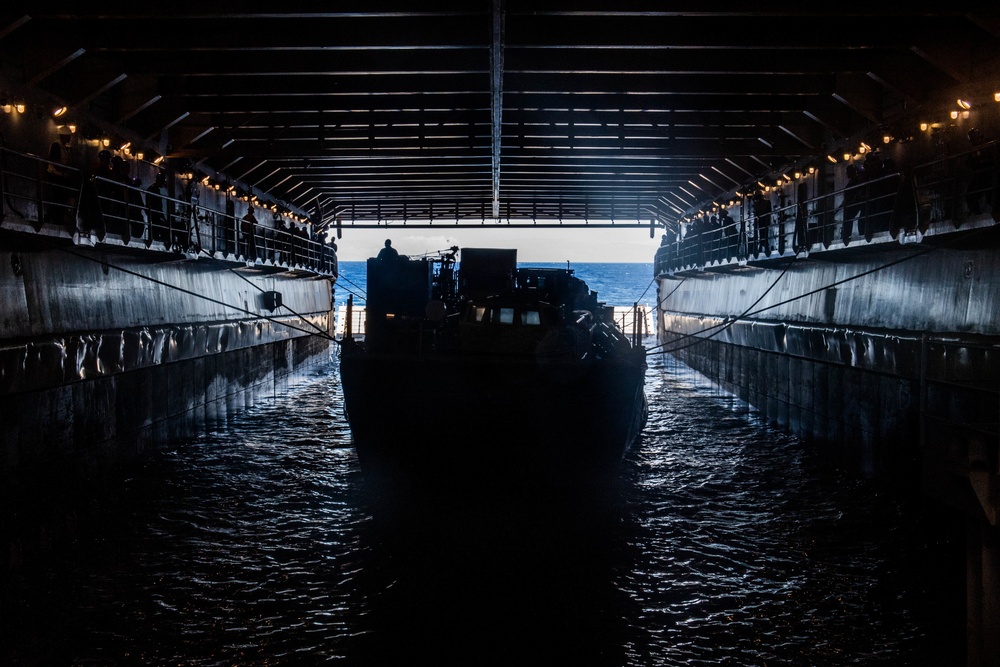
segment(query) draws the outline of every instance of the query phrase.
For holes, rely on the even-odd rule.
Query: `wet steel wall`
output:
[[[0,474],[11,479],[54,466],[101,470],[147,453],[157,446],[253,404],[260,397],[283,391],[308,366],[329,361],[331,348],[326,334],[333,333],[330,280],[239,269],[232,263],[164,256],[150,262],[150,255],[111,254],[75,247],[70,250],[40,249],[5,252],[0,267],[0,422],[3,431]],[[268,310],[264,292],[279,291],[284,307]]]
[[[660,279],[659,335],[665,349],[760,411],[767,418],[820,445],[844,467],[909,484],[995,525],[997,516],[996,488],[978,483],[974,470],[984,470],[992,481],[998,468],[997,435],[1000,412],[1000,312],[996,296],[1000,287],[1000,261],[993,250],[901,246],[889,251],[861,252],[848,257],[797,260],[793,263]]]

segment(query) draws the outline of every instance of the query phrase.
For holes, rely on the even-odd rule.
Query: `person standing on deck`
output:
[[[392,247],[390,239],[386,239],[384,246],[378,254],[377,259],[385,261],[390,261],[398,259],[398,252]]]
[[[245,260],[252,262],[257,259],[256,236],[256,229],[258,222],[254,215],[254,207],[248,206],[247,212],[241,220],[241,224],[240,228],[242,239],[242,253]]]

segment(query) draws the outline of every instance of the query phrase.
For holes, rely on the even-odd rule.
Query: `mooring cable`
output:
[[[653,351],[686,338],[697,337],[697,341],[674,349],[660,351],[666,353],[672,353],[711,339],[743,318],[753,316],[764,312],[813,295],[843,284],[859,279],[932,252],[946,248],[957,240],[965,240],[988,231],[995,231],[996,226],[989,226],[973,230],[965,234],[959,234],[936,245],[925,246],[908,255],[849,277],[841,279],[804,293],[764,307],[753,311],[754,306],[768,293],[787,270],[788,266],[783,270],[781,275],[761,297],[745,311],[738,316],[722,324],[711,326],[699,331],[683,335],[674,340],[651,347],[646,351]],[[716,328],[720,329],[706,338],[698,335]]]
[[[283,302],[280,307],[284,308],[297,317],[308,324],[325,337],[329,337],[328,333]],[[268,291],[247,278],[237,271],[237,267],[227,267],[229,271],[249,284],[254,287],[262,294]],[[215,259],[208,251],[199,246],[199,252],[204,253],[209,259]]]
[[[344,288],[344,290],[360,299],[366,299],[366,290],[348,279],[341,274],[338,273],[337,281],[335,281],[335,285],[341,283],[342,281],[347,283],[356,288],[360,293],[353,292],[350,289]]]
[[[217,304],[226,308],[238,311],[300,332],[306,335],[318,335],[339,344],[338,340],[321,329],[316,332],[307,330],[274,317],[253,312],[248,308],[231,304],[204,294],[199,293],[117,265],[100,258],[88,256],[88,255],[44,239],[41,235],[33,235],[33,238],[40,240],[42,244],[82,259],[94,262],[167,288]]]
[[[687,338],[697,337],[696,341],[671,350],[660,350],[668,353],[679,351],[715,336],[729,328],[737,321],[749,315],[753,309],[778,284],[798,258],[797,254],[790,259],[777,277],[759,297],[740,315],[731,319],[726,319],[723,323],[710,326],[696,332],[682,335],[670,341],[648,348],[647,352],[654,351],[667,345],[679,342]],[[706,338],[699,337],[698,335],[715,329],[719,329]]]

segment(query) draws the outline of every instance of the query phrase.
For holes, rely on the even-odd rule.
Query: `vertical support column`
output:
[[[995,526],[982,525],[983,542],[982,557],[982,577],[983,633],[984,664],[993,667],[1000,667],[1000,533]]]
[[[353,296],[351,293],[348,298],[345,316],[345,326],[344,339],[349,340],[353,340]]]
[[[967,593],[967,667],[1000,667],[1000,532],[996,527],[990,526],[975,518],[970,518],[967,527],[966,553],[967,573],[966,581]]]
[[[919,412],[918,419],[918,449],[923,457],[927,445],[926,436],[927,384],[928,350],[928,335],[926,332],[921,335],[921,341],[919,363],[919,385],[918,408]]]
[[[502,135],[502,90],[504,63],[504,11],[503,0],[493,0],[493,21],[491,59],[491,102],[492,124],[492,217],[494,222],[499,222],[500,212],[500,166]]]
[[[633,348],[638,347],[639,341],[638,316],[638,302],[633,302],[633,320],[632,343]]]

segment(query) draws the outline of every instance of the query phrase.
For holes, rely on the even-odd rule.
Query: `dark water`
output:
[[[0,616],[0,665],[393,665],[428,664],[497,665],[962,665],[962,531],[940,528],[937,514],[861,480],[825,469],[800,442],[769,427],[671,361],[654,357],[648,373],[650,424],[611,484],[551,493],[529,489],[395,492],[361,476],[350,443],[335,366],[319,371],[290,395],[259,405],[213,432],[167,450],[123,480],[111,482],[78,513],[79,526],[18,563],[4,575]],[[67,518],[52,510],[53,523]]]

